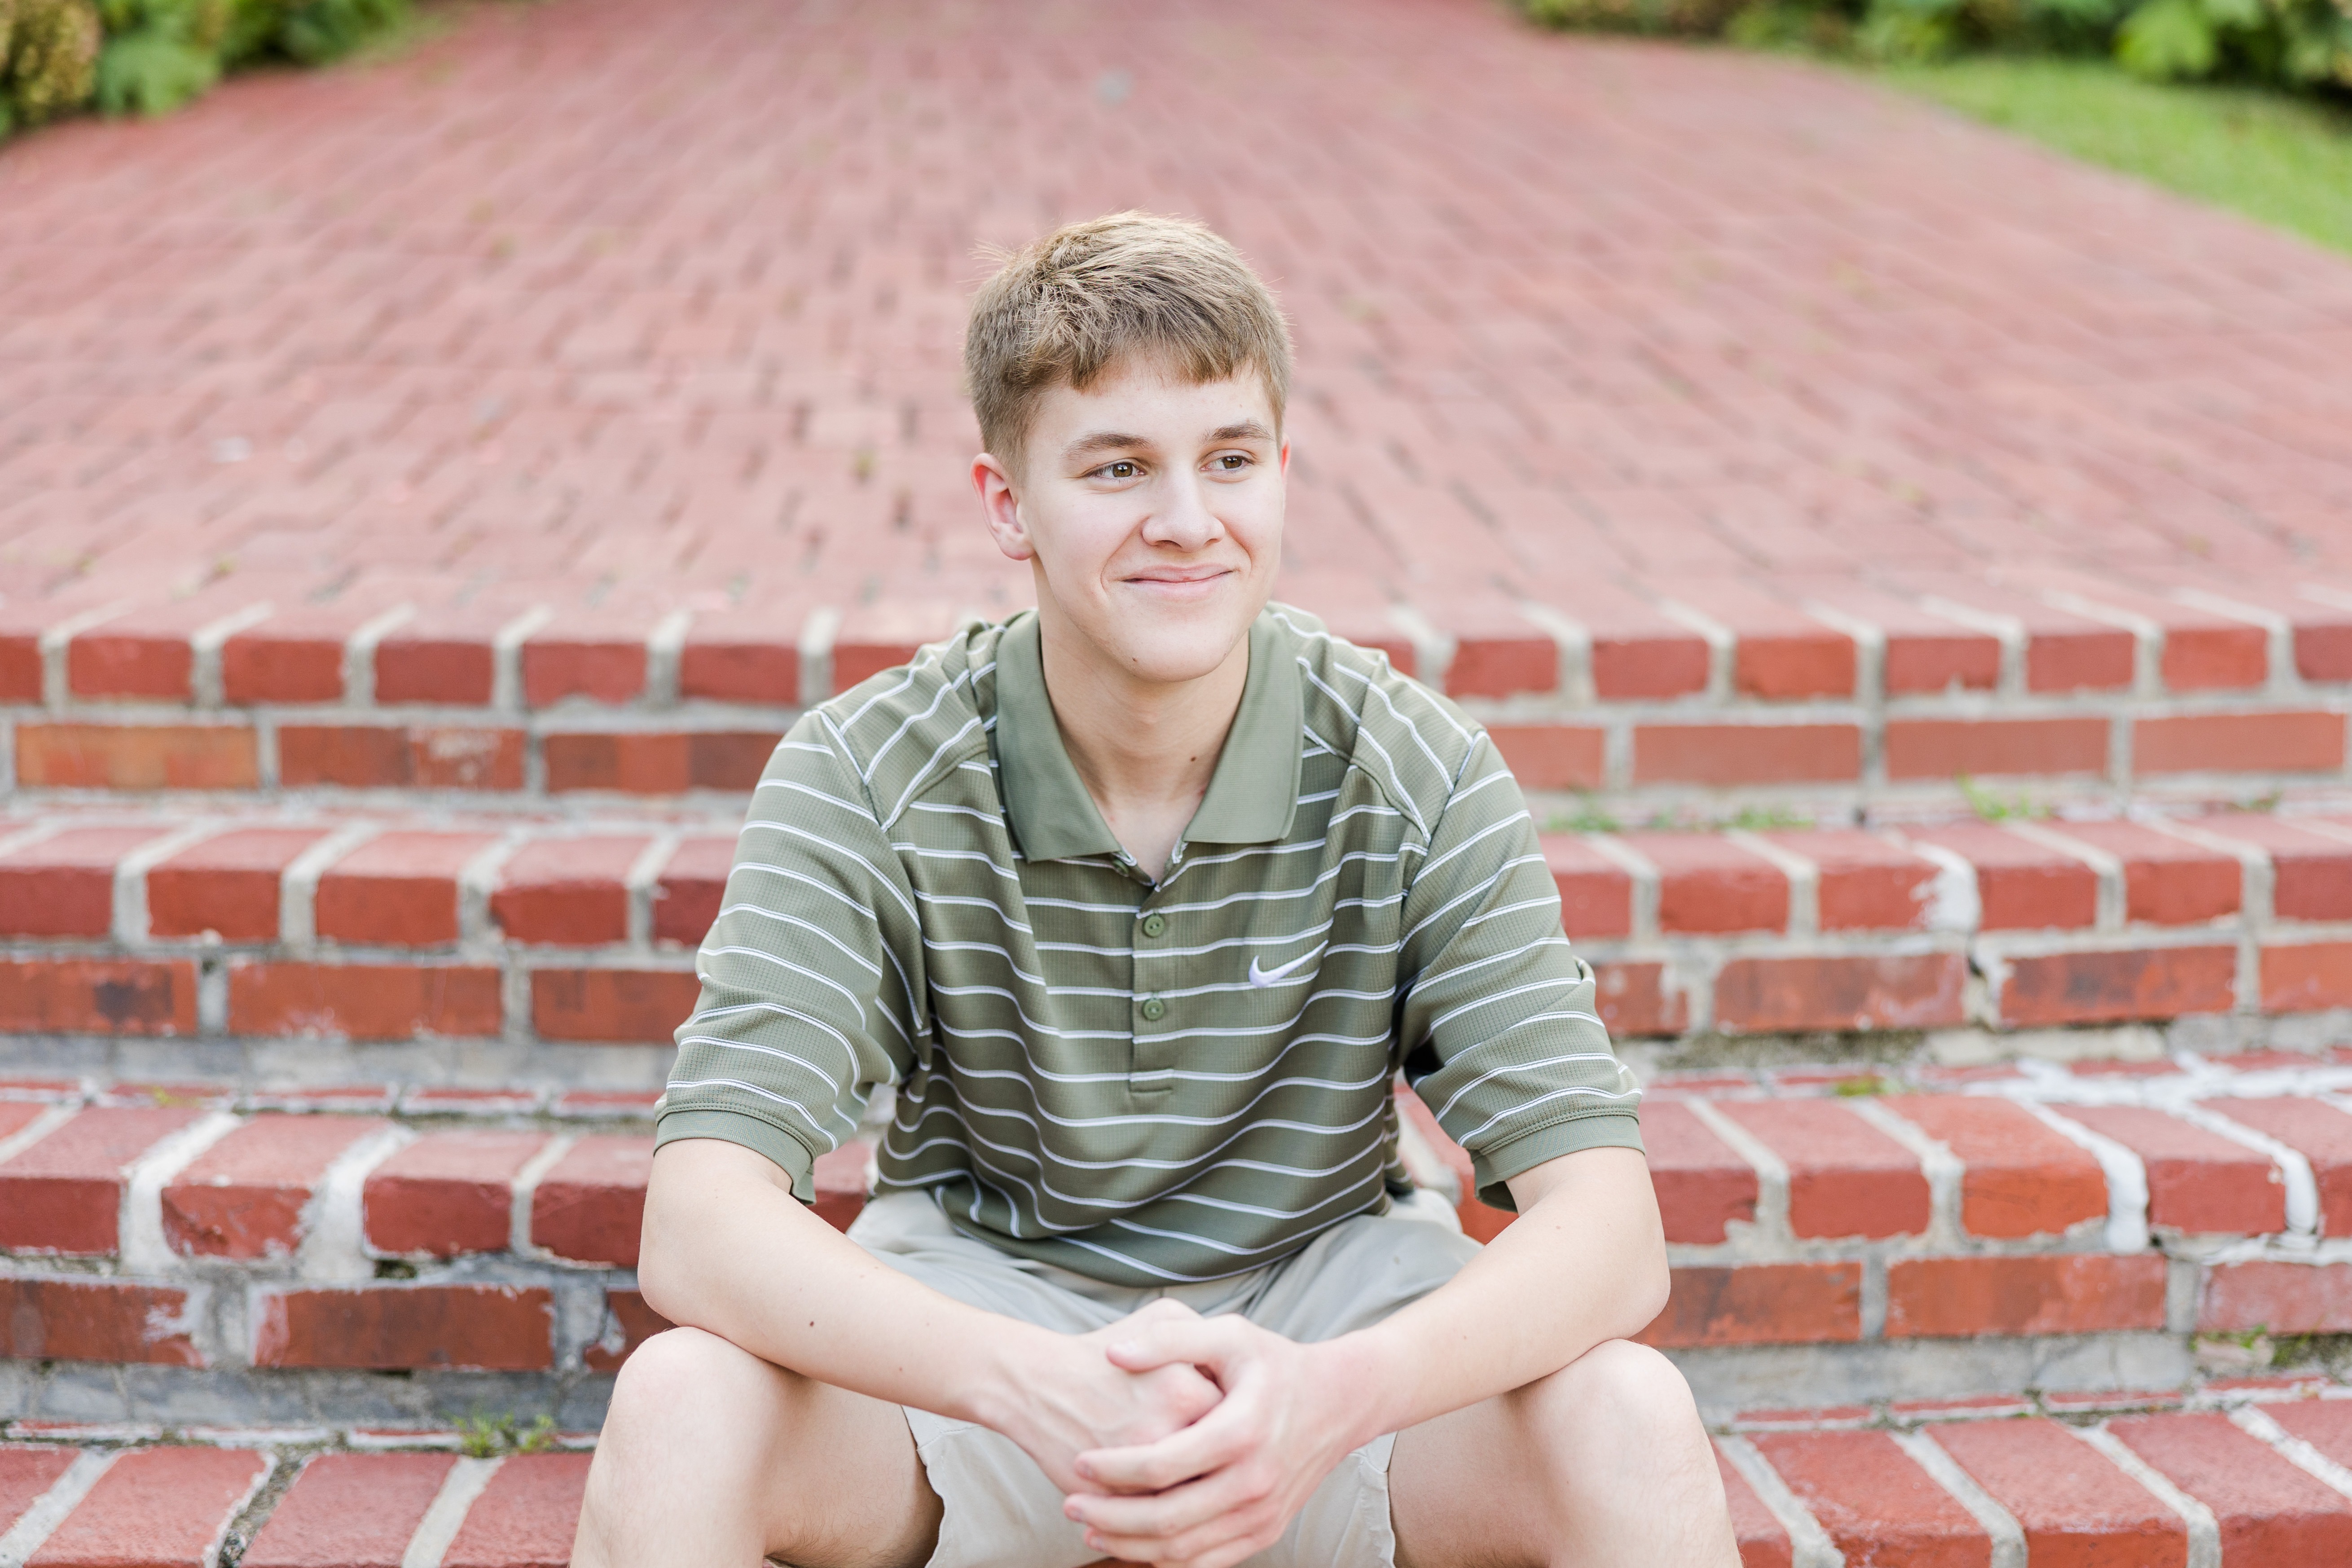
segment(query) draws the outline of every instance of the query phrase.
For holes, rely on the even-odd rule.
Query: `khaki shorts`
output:
[[[1303,1343],[1328,1340],[1376,1322],[1449,1280],[1479,1249],[1454,1226],[1452,1213],[1428,1199],[1390,1216],[1345,1220],[1288,1259],[1222,1280],[1165,1288],[1119,1288],[1004,1252],[957,1232],[927,1194],[902,1192],[870,1201],[847,1234],[883,1262],[966,1304],[1066,1333],[1089,1333],[1167,1296],[1207,1316],[1237,1311],[1259,1326]],[[929,1482],[945,1507],[939,1542],[928,1568],[1077,1568],[1101,1559],[1062,1511],[1063,1495],[1017,1445],[987,1428],[908,1407],[904,1412]],[[1394,1552],[1386,1479],[1393,1435],[1360,1447],[1324,1480],[1276,1544],[1247,1560],[1244,1568],[1392,1568]]]

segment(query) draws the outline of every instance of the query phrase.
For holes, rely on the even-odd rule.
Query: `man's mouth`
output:
[[[1204,583],[1230,574],[1234,568],[1217,565],[1202,565],[1192,567],[1158,567],[1125,577],[1124,581],[1132,584],[1182,585]]]

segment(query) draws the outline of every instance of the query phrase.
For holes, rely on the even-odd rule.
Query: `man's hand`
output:
[[[1147,1445],[1100,1447],[1076,1457],[1083,1487],[1065,1500],[1067,1516],[1087,1526],[1088,1547],[1124,1560],[1171,1568],[1228,1568],[1273,1543],[1321,1481],[1348,1453],[1376,1433],[1358,1430],[1371,1415],[1364,1383],[1328,1364],[1336,1345],[1301,1345],[1234,1316],[1160,1318],[1146,1311],[1114,1326],[1108,1359],[1132,1374],[1181,1365],[1199,1367],[1223,1390],[1223,1400],[1193,1423]]]
[[[1093,1450],[1139,1451],[1189,1426],[1221,1401],[1220,1389],[1181,1355],[1161,1357],[1142,1364],[1124,1365],[1112,1354],[1115,1346],[1163,1329],[1202,1321],[1181,1303],[1162,1300],[1112,1325],[1081,1336],[1051,1335],[1051,1360],[1025,1368],[1016,1388],[985,1423],[1017,1443],[1066,1494],[1094,1485],[1075,1466],[1078,1456]]]

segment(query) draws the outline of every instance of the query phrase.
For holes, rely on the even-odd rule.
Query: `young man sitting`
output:
[[[1033,567],[1038,611],[962,634],[805,715],[776,751],[747,821],[661,1113],[639,1275],[648,1305],[681,1327],[646,1342],[618,1376],[572,1559],[583,1568],[1073,1567],[1104,1557],[1192,1568],[1549,1565],[1733,1568],[1737,1554],[1714,1458],[1685,1382],[1664,1357],[1629,1342],[1664,1305],[1668,1272],[1628,1076],[1614,1058],[1518,791],[1485,731],[1446,702],[1269,597],[1282,552],[1290,344],[1272,296],[1229,245],[1199,226],[1127,214],[1060,229],[1011,258],[974,302],[966,368],[985,445],[971,475],[998,546]],[[1482,1194],[1520,1218],[1484,1249],[1413,1196],[1396,1151],[1400,1069],[1473,1157]],[[851,1137],[878,1087],[896,1088],[875,1196],[845,1238],[810,1213],[813,1161]]]

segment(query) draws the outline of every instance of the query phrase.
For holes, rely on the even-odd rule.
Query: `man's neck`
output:
[[[1247,681],[1250,639],[1243,637],[1221,665],[1202,677],[1177,684],[1142,681],[1109,663],[1076,632],[1049,613],[1041,613],[1040,647],[1045,683],[1066,751],[1106,823],[1144,872],[1156,880],[1163,875],[1173,849],[1205,795]]]

